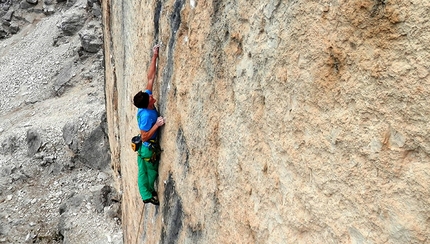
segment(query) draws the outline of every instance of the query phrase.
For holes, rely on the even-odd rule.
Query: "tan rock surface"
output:
[[[430,38],[428,16],[430,5],[429,1],[365,0],[341,1],[147,1],[136,3],[112,0],[103,2],[105,30],[106,86],[111,148],[116,171],[120,171],[123,196],[123,228],[127,243],[425,243],[430,236],[429,171],[429,78]],[[152,45],[162,41],[155,94],[162,114],[168,118],[160,140],[164,149],[158,184],[161,207],[145,206],[141,203],[136,184],[136,157],[129,147],[129,139],[138,132],[132,98],[139,89],[143,89]]]

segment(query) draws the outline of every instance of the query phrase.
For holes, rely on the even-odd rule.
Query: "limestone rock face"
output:
[[[114,168],[122,179],[124,239],[129,243],[298,243],[426,243],[430,235],[430,177],[429,173],[430,137],[429,75],[430,41],[428,14],[430,2],[422,0],[410,1],[391,0],[311,1],[195,1],[175,0],[138,2],[112,0],[102,2],[105,43],[107,108],[110,144]],[[131,102],[133,95],[144,88],[152,45],[162,43],[154,92],[160,112],[167,119],[161,133],[162,156],[157,185],[161,202],[160,207],[142,204],[138,191],[136,156],[129,146],[131,137],[138,133],[136,111]]]

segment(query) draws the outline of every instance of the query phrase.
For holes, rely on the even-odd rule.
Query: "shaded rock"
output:
[[[3,21],[2,25],[5,27],[8,27],[12,24],[8,21]]]
[[[97,53],[101,48],[103,44],[103,42],[97,32],[96,34],[94,30],[85,30],[79,33],[82,47],[85,51],[92,53]]]
[[[73,62],[69,62],[64,65],[54,82],[54,87],[53,85],[54,92],[57,96],[61,96],[65,91],[66,87],[73,76],[72,71],[73,66]]]
[[[18,24],[16,23],[11,23],[11,26],[10,24],[9,29],[11,34],[15,34],[19,32],[20,28]]]
[[[67,204],[65,203],[64,203],[60,205],[59,210],[59,214],[62,215],[65,211],[66,213],[67,208]]]
[[[71,230],[72,226],[70,222],[63,216],[62,215],[58,223],[57,227],[58,231],[58,235],[61,237],[60,240],[63,240],[66,232]],[[61,243],[63,243],[62,241]]]
[[[47,163],[53,163],[55,159],[55,156],[47,156],[43,158],[43,161]]]
[[[105,208],[104,212],[105,211],[106,216],[113,219],[113,218],[117,218],[121,219],[121,204],[117,202],[115,202],[110,206],[106,208]]]
[[[100,18],[102,15],[102,10],[99,4],[94,4],[92,8],[90,9],[92,9],[92,13],[95,17]]]
[[[8,11],[11,5],[11,2],[9,1],[4,1],[3,4],[0,4],[0,8],[4,11]]]
[[[69,207],[76,208],[80,206],[84,199],[84,196],[82,195],[76,195],[72,197],[67,200],[67,203]]]
[[[38,0],[26,0],[28,3],[33,4],[37,4],[38,2]]]
[[[51,14],[55,13],[55,5],[56,1],[54,0],[43,0],[43,5],[42,3],[43,8],[43,12],[47,15],[51,15]]]
[[[12,173],[12,168],[9,166],[4,166],[6,167],[2,167],[0,172],[0,176],[5,177],[7,177],[11,175]]]
[[[31,12],[38,14],[40,14],[44,13],[44,10],[43,5],[39,4],[35,5],[31,10]]]
[[[31,97],[26,97],[24,102],[25,102],[26,105],[30,104],[34,104],[40,101],[40,98],[35,96],[29,96]]]
[[[93,192],[93,199],[96,211],[100,213],[105,209],[103,208],[112,204],[112,200],[111,196],[113,193],[114,189],[111,187],[107,185],[105,185],[94,191]]]
[[[56,0],[43,0],[43,3],[46,5],[54,5],[56,2]]]
[[[14,10],[13,9],[9,9],[6,13],[7,14],[3,15],[2,19],[8,21],[9,23],[12,19],[14,12]]]
[[[59,209],[59,214],[61,215],[66,212],[70,210],[72,210],[79,207],[83,201],[84,200],[84,196],[82,195],[76,195],[73,193],[69,196],[68,196],[60,206]]]
[[[43,3],[43,12],[47,15],[49,15],[55,13],[55,2],[56,4],[55,0],[44,0]]]
[[[59,35],[54,37],[53,40],[53,46],[58,46],[69,42],[69,40],[67,36],[63,36],[65,35],[61,32],[60,34],[59,32]]]
[[[100,1],[98,0],[87,0],[87,2],[88,6],[93,7],[95,3],[96,4],[99,4],[100,6]]]
[[[36,5],[32,3],[30,3],[30,2],[26,0],[22,0],[20,3],[20,9],[28,9],[34,6]]]
[[[63,134],[63,138],[66,145],[75,153],[77,153],[79,148],[78,131],[78,126],[76,123],[70,122],[64,126],[62,130]]]
[[[165,226],[163,226],[161,238],[161,243],[174,243],[178,238],[179,234],[183,227],[182,221],[183,215],[183,209],[181,200],[175,188],[175,183],[173,179],[171,174],[170,174],[165,186],[164,197],[163,217],[166,221]]]
[[[18,140],[16,136],[14,135],[11,136],[6,139],[6,140],[1,143],[0,152],[0,153],[5,154],[11,154],[15,153],[15,152],[18,148]]]
[[[102,172],[100,172],[97,177],[98,180],[103,181],[107,179],[108,177],[108,175],[106,173]]]
[[[8,224],[3,220],[4,216],[0,216],[0,236],[5,235],[7,235],[10,228]]]
[[[66,6],[69,7],[73,6],[77,1],[78,0],[66,0]]]
[[[37,176],[39,171],[37,167],[23,167],[21,170],[22,174],[26,177],[22,179],[29,178],[33,178]]]
[[[0,180],[0,204],[4,202],[5,202],[6,199],[5,198],[3,194],[6,192],[6,187],[4,186],[8,183],[5,183],[6,179],[4,178]]]
[[[22,170],[18,170],[20,171],[17,171],[11,175],[12,180],[15,181],[21,180],[25,180],[29,177],[25,174],[24,174]]]
[[[79,159],[84,163],[90,167],[96,169],[106,169],[110,162],[110,155],[108,139],[107,135],[103,129],[105,125],[102,125],[106,122],[102,122],[90,135],[83,143],[81,151],[79,155]]]
[[[39,149],[41,145],[41,139],[39,134],[36,130],[32,129],[27,130],[27,134],[28,156],[32,157],[33,156],[34,156]]]
[[[45,153],[43,152],[40,152],[36,153],[33,157],[33,158],[38,159],[43,159],[45,157]]]
[[[95,17],[101,17],[101,12],[100,1],[96,0],[88,0],[87,3],[90,8],[91,8],[92,12]]]
[[[0,25],[0,39],[5,38],[7,37],[8,33],[7,34],[6,30],[4,30]]]
[[[67,13],[63,15],[60,25],[60,29],[63,31],[64,35],[70,36],[75,34],[76,33],[82,28],[84,24],[86,19],[85,12],[83,11],[78,10],[74,10],[72,11]]]
[[[71,194],[71,196],[66,199],[64,203],[60,205],[59,211],[60,215],[60,219],[57,226],[58,230],[58,234],[63,238],[59,238],[61,239],[64,238],[66,232],[71,230],[73,228],[73,224],[71,218],[68,216],[76,214],[76,210],[82,203],[85,198],[83,195],[77,195]],[[69,242],[64,242],[67,243],[71,243]]]
[[[63,168],[63,165],[59,164],[61,163],[54,162],[53,165],[52,163],[48,169],[48,174],[53,174],[55,175],[61,172]]]

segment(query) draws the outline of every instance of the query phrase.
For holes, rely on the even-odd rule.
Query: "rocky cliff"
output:
[[[430,177],[429,173],[430,137],[429,75],[430,42],[429,1],[371,0],[273,1],[204,1],[186,0],[129,1],[107,0],[102,3],[104,25],[106,64],[106,88],[109,137],[115,171],[121,178],[123,197],[123,230],[126,243],[424,243],[430,240]],[[158,184],[161,206],[145,205],[140,200],[136,182],[136,155],[130,150],[129,141],[138,132],[132,95],[144,87],[152,45],[162,42],[155,91],[160,113],[168,119],[161,132],[161,144],[164,149]]]

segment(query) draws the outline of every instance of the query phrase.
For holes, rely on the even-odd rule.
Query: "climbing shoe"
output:
[[[158,201],[158,197],[157,192],[153,191],[155,192],[152,192],[152,195],[155,200]]]
[[[143,200],[144,203],[151,203],[155,205],[159,205],[159,201],[154,197],[151,198],[146,200]]]

